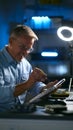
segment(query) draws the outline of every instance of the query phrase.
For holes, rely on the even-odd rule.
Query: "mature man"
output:
[[[17,25],[17,27],[13,29],[10,35],[9,42],[9,44],[4,47],[0,52],[0,112],[3,111],[8,111],[12,109],[19,102],[22,104],[26,102],[28,98],[34,97],[35,96],[46,88],[50,87],[56,83],[56,81],[52,82],[51,82],[46,85],[42,82],[47,78],[47,76],[43,71],[38,68],[36,68],[32,69],[32,67],[28,61],[27,62],[26,56],[33,50],[33,46],[36,40],[38,40],[38,38],[37,36],[30,27],[23,25]]]

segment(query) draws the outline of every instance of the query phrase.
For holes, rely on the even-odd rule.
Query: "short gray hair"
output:
[[[22,35],[31,37],[35,39],[36,40],[38,40],[38,37],[37,36],[31,28],[25,25],[17,25],[11,32],[10,37],[16,36],[17,37]]]

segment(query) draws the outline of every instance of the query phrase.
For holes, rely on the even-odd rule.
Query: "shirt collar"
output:
[[[12,62],[17,63],[17,61],[15,61],[9,53],[6,48],[8,46],[6,45],[3,49],[4,54],[8,62],[11,63]]]

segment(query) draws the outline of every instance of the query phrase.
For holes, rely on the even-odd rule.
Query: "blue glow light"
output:
[[[51,23],[52,23],[51,19],[47,16],[35,16],[31,18],[31,27],[35,29],[47,29],[51,27]]]
[[[56,52],[45,52],[47,51],[43,52],[42,51],[41,56],[46,57],[57,57],[58,55],[58,53]]]
[[[58,75],[62,76],[63,75],[68,74],[68,68],[67,64],[64,64],[60,62],[56,63],[58,64],[52,64],[49,66],[48,67],[48,73],[50,73],[52,75]]]

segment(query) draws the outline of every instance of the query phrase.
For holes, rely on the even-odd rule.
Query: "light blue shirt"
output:
[[[20,83],[27,81],[31,72],[32,72],[32,67],[29,62],[28,62],[26,58],[24,58],[20,61],[22,62],[16,62],[7,51],[6,48],[6,47],[0,51],[0,111],[5,111],[11,109],[11,107],[13,107],[16,103],[16,101],[15,103],[16,99],[13,94],[14,90],[15,90],[15,86]],[[29,94],[32,97],[37,95],[41,90],[44,85],[45,87],[45,84],[41,82],[36,82],[32,88],[28,90],[28,93],[26,90],[23,94],[18,97],[22,105],[27,99]]]

